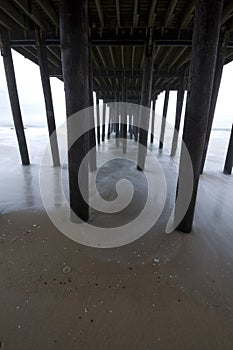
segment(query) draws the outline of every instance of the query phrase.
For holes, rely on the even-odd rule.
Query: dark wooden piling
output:
[[[105,130],[106,114],[106,102],[105,104],[103,100],[102,111],[102,142],[106,141],[105,140]]]
[[[13,119],[17,137],[22,164],[26,166],[30,164],[29,156],[27,146],[24,130],[21,111],[19,101],[14,68],[11,50],[8,33],[6,30],[1,29],[0,35],[2,44],[1,53],[3,57],[4,66],[9,96]]]
[[[144,170],[147,151],[148,130],[149,128],[149,112],[151,101],[152,82],[153,78],[153,74],[154,52],[154,47],[152,31],[150,31],[147,42],[146,46],[145,55],[145,59],[143,69],[142,87],[141,94],[141,106],[147,107],[147,110],[142,110],[139,117],[140,119],[140,125],[141,127],[139,131],[139,140],[138,157],[138,161],[137,170]]]
[[[133,118],[134,122],[133,131],[135,143],[136,142],[138,141],[138,134],[139,128],[137,124],[138,120],[138,115],[134,115],[134,120]]]
[[[133,137],[133,116],[132,113],[129,117],[129,129],[130,139],[134,138]]]
[[[155,117],[155,110],[157,97],[155,97],[152,101],[152,109],[151,124],[151,134],[150,143],[152,144],[154,140],[154,133]]]
[[[175,125],[172,143],[171,156],[174,157],[176,153],[178,140],[178,137],[180,126],[181,117],[183,105],[184,95],[185,91],[183,82],[182,81],[178,89],[177,94],[176,110],[175,121]]]
[[[189,76],[189,82],[183,135],[183,139],[188,151],[192,162],[194,179],[194,183],[192,197],[186,213],[180,224],[178,225],[178,229],[184,232],[189,233],[192,229],[195,206],[199,180],[201,164],[205,141],[212,90],[214,79],[220,29],[222,14],[223,0],[197,0],[196,3],[193,33],[192,55]],[[181,148],[181,156],[179,172],[179,187],[185,184],[186,168],[186,163],[184,153],[184,147]],[[179,212],[179,202],[176,207],[176,211]]]
[[[35,31],[36,38],[37,54],[40,71],[42,86],[44,98],[46,112],[47,122],[50,140],[51,154],[52,154],[53,164],[55,167],[60,166],[60,162],[58,145],[56,131],[56,127],[54,113],[50,81],[48,67],[47,51],[45,43],[44,34],[38,30]]]
[[[116,119],[115,128],[115,137],[116,147],[119,147],[119,143],[120,131],[120,121],[119,108],[118,99],[116,99],[115,110],[115,121]]]
[[[97,141],[99,145],[101,140],[100,133],[100,118],[99,101],[97,93],[96,94],[96,111],[97,127]]]
[[[233,161],[233,123],[232,126],[230,138],[227,152],[225,164],[224,169],[224,174],[229,175],[232,173]]]
[[[89,163],[90,171],[94,171],[97,169],[96,154],[96,139],[95,126],[94,109],[93,104],[94,106],[93,99],[93,74],[91,58],[91,50],[89,50],[89,107],[90,105],[89,112],[89,151],[90,149],[89,158]]]
[[[112,107],[109,107],[109,115],[108,128],[107,137],[108,141],[110,139],[111,131],[112,122],[113,118],[112,111]]]
[[[61,0],[60,5],[60,33],[61,43],[62,65],[65,90],[67,118],[69,119],[73,114],[89,106],[89,81],[88,36],[88,14],[87,12],[88,4],[87,0],[82,0],[78,1],[74,0]],[[70,204],[71,208],[76,215],[84,221],[87,221],[89,216],[89,206],[83,197],[81,191],[88,197],[88,162],[85,161],[82,169],[81,178],[81,184],[78,180],[79,171],[81,171],[80,166],[89,148],[88,143],[88,133],[83,134],[73,145],[69,145],[76,130],[68,123],[68,137],[69,149],[68,154],[69,182]],[[71,219],[76,222],[76,217],[71,213]]]
[[[122,96],[121,121],[121,128],[122,146],[122,151],[124,155],[127,151],[127,110],[126,106],[127,96],[127,91],[126,93],[127,88],[126,84],[123,84],[122,87]]]
[[[230,32],[226,31],[223,33],[221,33],[218,48],[217,58],[216,63],[214,81],[212,92],[211,102],[209,111],[207,128],[205,140],[205,144],[202,159],[201,169],[201,173],[203,173],[206,158],[207,154],[208,146],[210,138],[212,126],[214,118],[215,110],[217,102],[218,94],[220,86],[222,76],[223,68],[225,61],[226,54],[228,41],[229,39],[229,33]]]
[[[111,129],[111,133],[114,132],[115,134],[116,130],[116,113],[114,105],[112,108],[112,113],[113,119]]]
[[[170,91],[167,89],[166,88],[165,94],[163,110],[162,119],[161,130],[159,144],[159,148],[160,150],[163,149],[164,138],[166,125],[166,120],[168,108],[169,99],[169,95]]]
[[[133,130],[134,138],[135,142],[138,142],[139,136],[139,106],[141,101],[141,97],[140,100],[136,101],[136,103],[138,106],[138,113],[135,113],[134,118],[134,125]]]
[[[116,123],[115,118],[115,110],[113,105],[111,105],[111,118],[110,133],[110,137],[113,132],[115,133],[115,121]]]

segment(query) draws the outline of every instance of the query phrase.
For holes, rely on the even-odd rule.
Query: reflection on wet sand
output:
[[[0,269],[1,279],[0,286],[2,303],[0,317],[0,340],[6,349],[18,350],[33,349],[136,349],[231,349],[233,342],[232,328],[233,324],[233,234],[232,223],[233,201],[233,176],[226,176],[222,174],[227,138],[217,135],[213,138],[205,171],[201,179],[193,233],[188,235],[177,232],[165,235],[164,228],[174,196],[174,186],[169,186],[170,199],[162,216],[154,228],[138,240],[123,247],[111,249],[96,249],[83,246],[68,239],[55,228],[44,211],[39,190],[39,161],[43,146],[46,141],[46,130],[39,135],[27,129],[32,165],[25,168],[21,167],[13,132],[7,130],[1,139],[1,194]],[[60,175],[52,166],[48,171],[48,175],[54,179],[54,187],[49,189],[55,206],[59,206],[61,199],[56,191],[56,181],[60,181]],[[174,183],[169,154],[165,149],[163,154],[160,158],[169,181]],[[67,185],[65,165],[62,171],[62,181]],[[106,195],[106,183],[102,183],[104,187]],[[157,155],[157,146],[153,148]],[[101,177],[98,183],[101,189]],[[92,220],[101,220],[98,216]],[[105,152],[109,148],[105,145]]]

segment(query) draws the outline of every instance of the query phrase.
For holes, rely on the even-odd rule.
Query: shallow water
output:
[[[1,128],[1,162],[0,169],[1,177],[0,276],[1,305],[0,322],[0,340],[8,350],[43,349],[86,349],[105,350],[154,349],[227,350],[232,348],[233,306],[233,219],[233,176],[225,176],[222,171],[230,131],[217,130],[213,133],[204,174],[201,176],[193,232],[187,236],[178,232],[165,234],[164,227],[174,199],[176,181],[174,164],[166,149],[160,154],[155,144],[153,150],[162,165],[168,182],[168,198],[166,207],[159,221],[144,236],[130,244],[118,248],[106,249],[90,248],[69,240],[56,229],[43,209],[39,187],[39,165],[44,146],[48,139],[46,129],[25,129],[32,166],[21,167],[14,130]],[[103,197],[112,199],[116,195],[109,181],[109,173],[113,168],[115,178],[122,176],[119,162],[115,162],[101,170],[98,185]],[[128,175],[137,177],[134,182],[136,193],[134,200],[136,208],[145,194],[145,184],[132,166]],[[54,186],[47,189],[55,206],[59,204],[59,197]],[[49,178],[56,184],[57,170],[50,166],[45,169]],[[112,142],[107,142],[98,149],[103,158],[106,151],[111,152]],[[97,215],[91,218],[97,223],[110,220],[106,216]],[[63,165],[62,172],[66,183],[67,166]],[[135,151],[135,144],[131,143],[130,150]]]
[[[1,153],[0,172],[2,180],[0,186],[1,200],[0,205],[1,211],[30,208],[28,207],[41,206],[39,187],[39,166],[44,149],[48,142],[47,128],[33,127],[27,128],[25,131],[31,164],[29,167],[22,167],[21,165],[17,142],[14,130],[9,127],[0,127],[0,145]],[[204,171],[205,175],[202,177],[207,179],[211,175],[216,174],[217,178],[226,185],[231,183],[230,177],[222,176],[222,170],[224,166],[226,152],[230,134],[230,130],[226,129],[214,129],[211,135],[211,139],[208,151],[206,164]],[[108,151],[108,142],[98,150],[105,152]],[[158,152],[156,143],[152,148],[161,161],[161,156]],[[167,160],[168,158],[169,150],[162,151]],[[66,169],[64,169],[64,176],[66,176]]]

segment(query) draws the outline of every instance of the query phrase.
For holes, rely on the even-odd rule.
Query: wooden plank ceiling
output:
[[[140,98],[143,65],[145,52],[145,43],[149,28],[153,28],[155,43],[155,56],[153,80],[153,94],[157,95],[161,91],[168,88],[173,90],[177,88],[183,76],[187,76],[191,54],[192,32],[195,0],[106,0],[88,0],[89,10],[89,29],[94,79],[94,88],[106,101],[114,100],[117,93],[119,99],[123,83],[127,88],[128,101],[139,102]],[[61,59],[59,35],[59,1],[53,0],[0,0],[0,29],[4,27],[9,30],[12,47],[27,58],[37,63],[37,56],[35,42],[35,29],[39,28],[45,33],[50,71],[51,76],[56,76],[62,79]],[[233,29],[233,1],[229,0],[224,2],[224,7],[222,23],[224,28]],[[226,64],[233,59],[233,35],[230,35],[226,59]]]

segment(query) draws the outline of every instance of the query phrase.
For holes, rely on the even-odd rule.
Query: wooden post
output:
[[[135,120],[136,127],[135,125],[134,130],[135,143],[136,142],[138,142],[139,138],[139,132],[140,128],[139,126],[140,122],[139,118],[140,120],[140,112],[134,116]],[[141,103],[141,96],[140,98],[137,102],[136,100],[136,104],[140,105]]]
[[[125,82],[122,86],[122,102],[123,102],[121,110],[121,119],[122,135],[121,133],[122,141],[122,150],[123,154],[126,154],[127,150],[127,113],[126,106],[123,104],[127,102],[126,89],[126,85]]]
[[[138,140],[138,133],[139,129],[136,123],[137,123],[138,119],[138,115],[134,115],[134,124],[133,129],[134,139],[136,143]]]
[[[106,102],[105,104],[103,100],[102,115],[102,142],[106,141],[105,140],[105,130],[106,114]]]
[[[175,126],[172,143],[171,156],[174,157],[176,153],[177,147],[178,137],[178,133],[179,133],[181,117],[183,104],[184,96],[185,91],[183,82],[182,81],[178,89],[177,94],[176,112],[175,121]]]
[[[185,215],[181,222],[178,226],[178,230],[188,233],[191,232],[192,228],[196,199],[200,174],[201,164],[205,141],[212,90],[215,72],[215,68],[218,46],[223,4],[223,0],[197,0],[196,4],[193,34],[192,55],[189,76],[189,82],[183,135],[183,139],[188,151],[192,162],[194,179],[194,183],[192,197],[189,206]],[[179,173],[179,187],[186,183],[186,166],[184,149],[182,146]],[[177,206],[176,211],[179,212],[179,206]]]
[[[116,113],[115,106],[113,106],[112,111],[113,120],[112,123],[111,132],[114,132],[115,134],[116,130]]]
[[[6,78],[9,96],[11,107],[13,118],[15,128],[21,157],[22,163],[25,166],[30,164],[29,156],[27,146],[22,118],[18,95],[13,62],[11,50],[9,42],[8,32],[2,29],[1,30],[1,40],[2,46],[1,53],[3,57]]]
[[[149,111],[151,100],[152,83],[153,77],[154,50],[153,36],[153,32],[151,28],[150,29],[148,40],[146,46],[146,51],[144,64],[143,71],[142,85],[141,98],[141,105],[148,108],[148,111],[145,113],[140,113],[140,126],[142,126],[139,131],[139,141],[138,158],[138,162],[137,169],[141,171],[144,170],[147,151],[147,144],[149,124]]]
[[[50,140],[50,144],[53,162],[54,167],[60,166],[59,152],[56,131],[56,127],[54,113],[50,81],[48,67],[47,52],[45,43],[44,36],[39,30],[36,30],[36,36],[37,54],[40,71],[42,86],[44,97],[48,128]]]
[[[169,99],[169,92],[168,88],[165,92],[165,96],[163,109],[162,120],[161,131],[160,135],[159,148],[160,150],[163,149],[164,138],[166,125],[166,120],[168,107]]]
[[[91,51],[89,48],[89,104],[90,108],[89,125],[89,150],[90,148],[89,161],[90,171],[94,171],[97,169],[96,156],[96,143],[95,124],[94,114],[93,99],[93,72],[91,58]]]
[[[61,44],[62,64],[65,90],[67,118],[69,119],[73,114],[89,106],[89,81],[88,36],[88,13],[87,15],[88,4],[87,0],[61,0],[60,5],[60,30]],[[77,131],[73,129],[73,125],[70,126],[68,121],[68,138],[69,148],[68,155],[69,177],[70,204],[73,214],[71,211],[71,220],[76,221],[76,218],[73,213],[80,217],[83,221],[87,221],[89,216],[89,206],[83,197],[81,191],[88,197],[88,161],[84,162],[81,175],[81,184],[79,183],[78,178],[79,171],[81,171],[80,166],[89,148],[88,141],[88,133],[83,134],[71,147],[72,137]]]
[[[110,134],[114,132],[115,132],[115,121],[116,123],[115,118],[115,109],[113,105],[111,108],[111,123],[110,130]]]
[[[115,127],[115,135],[116,147],[119,147],[119,143],[120,131],[120,120],[119,109],[119,105],[117,104],[119,101],[119,96],[115,98],[115,99],[117,103],[116,102],[115,112],[116,116],[115,117],[116,122]]]
[[[201,169],[201,173],[203,173],[203,171],[207,154],[208,146],[213,122],[215,111],[218,95],[220,85],[222,76],[223,66],[224,66],[227,47],[229,36],[229,32],[227,31],[221,35],[220,36],[216,64],[214,80],[211,100],[208,118],[207,132],[206,133],[205,144],[203,153]]]
[[[134,115],[130,114],[129,119],[129,129],[130,139],[134,138],[133,137],[133,125],[132,127],[133,123],[133,116]]]
[[[229,175],[232,173],[233,161],[233,123],[232,126],[230,138],[228,148],[225,164],[224,169],[224,174]]]
[[[101,140],[100,135],[100,116],[99,105],[99,101],[97,93],[96,94],[96,110],[97,126],[97,141],[99,145],[100,143],[100,138]]]
[[[151,140],[150,138],[151,145],[153,143],[154,139],[154,132],[155,116],[155,111],[157,96],[152,100],[152,111],[151,126]]]
[[[110,138],[111,130],[112,118],[113,120],[112,111],[112,107],[109,107],[109,117],[108,128],[107,137],[108,141]]]

